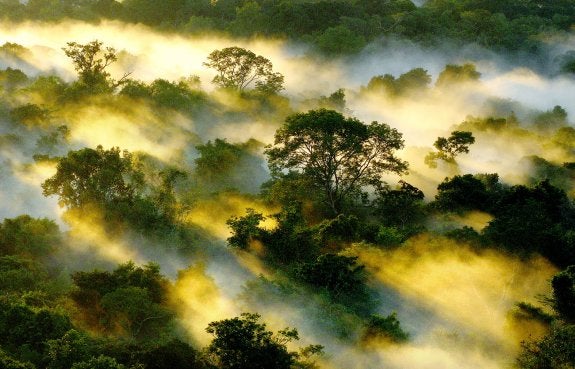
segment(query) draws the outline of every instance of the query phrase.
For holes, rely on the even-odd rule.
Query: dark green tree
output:
[[[45,359],[47,365],[47,369],[69,369],[74,363],[88,360],[90,357],[90,353],[95,349],[88,336],[76,330],[72,329],[65,334],[60,338],[52,340],[48,340],[46,344]]]
[[[369,126],[354,118],[346,118],[336,111],[321,109],[289,116],[283,126],[276,131],[274,145],[265,150],[272,173],[279,173],[285,170],[295,170],[312,179],[315,186],[323,193],[325,202],[334,214],[340,213],[346,199],[366,186],[382,183],[380,177],[383,172],[404,173],[407,168],[407,163],[394,156],[394,151],[403,148],[403,141],[401,133],[385,124],[373,122]]]
[[[138,175],[132,166],[131,155],[127,150],[121,153],[119,148],[112,148],[105,151],[101,145],[94,149],[87,148],[70,152],[58,162],[57,173],[42,184],[44,196],[58,195],[60,205],[70,208],[79,208],[90,203],[104,206],[119,202],[130,202],[136,194],[136,188],[128,179],[136,179]]]
[[[233,235],[227,239],[229,246],[236,247],[242,249],[247,249],[251,241],[261,238],[262,230],[258,225],[266,218],[260,213],[256,213],[254,209],[248,208],[246,216],[240,217],[233,217],[227,220],[226,223],[233,233]]]
[[[102,355],[97,357],[93,357],[86,361],[76,363],[72,365],[71,369],[123,369],[127,368],[123,365],[118,363],[114,358]]]
[[[351,257],[327,253],[319,256],[316,260],[302,264],[295,268],[294,273],[295,279],[311,287],[316,291],[320,291],[333,301],[349,307],[357,313],[366,313],[372,308],[369,293],[366,284],[367,279],[363,265],[357,263],[357,257]]]
[[[111,92],[117,87],[124,83],[129,73],[123,75],[118,81],[111,78],[110,73],[106,70],[108,66],[117,61],[117,53],[115,49],[110,47],[103,47],[103,43],[97,40],[85,44],[79,44],[75,42],[68,42],[67,47],[63,48],[66,55],[71,59],[78,74],[78,82],[80,87],[91,93],[106,93]]]
[[[13,358],[0,348],[0,367],[4,369],[36,369],[34,365],[32,363],[19,361]]]
[[[551,283],[553,290],[553,308],[562,319],[572,324],[575,323],[575,265],[571,265],[564,270],[555,275],[552,280]]]
[[[230,47],[219,50],[214,50],[208,57],[208,61],[204,65],[217,71],[217,75],[213,78],[213,83],[223,88],[233,89],[242,92],[251,88],[264,93],[276,93],[283,89],[284,76],[277,72],[273,72],[273,64],[266,58],[256,54],[249,50],[238,47]]]
[[[462,83],[476,81],[481,77],[481,73],[477,72],[474,64],[467,63],[463,65],[456,65],[448,64],[441,73],[440,73],[436,82],[436,86],[441,87],[448,87],[458,83]]]
[[[495,217],[483,231],[484,236],[493,243],[521,255],[528,255],[534,252],[538,252],[560,267],[566,267],[575,263],[575,242],[573,230],[575,222],[575,210],[565,192],[553,186],[547,181],[543,181],[532,188],[520,185],[512,187],[502,193],[492,210]]]
[[[438,191],[433,206],[442,211],[449,211],[456,212],[472,210],[479,210],[488,211],[493,204],[494,199],[491,198],[486,186],[481,180],[470,174],[460,176],[455,176],[451,178],[447,178],[437,186]]]
[[[406,342],[409,338],[409,334],[402,329],[396,313],[394,312],[386,317],[384,317],[377,315],[371,315],[365,326],[362,338],[363,340],[380,339],[395,343],[401,343]]]
[[[26,215],[22,215],[12,219],[6,218],[0,226],[0,255],[8,255],[17,254],[35,258],[47,256],[54,252],[63,239],[58,226],[54,221],[45,218],[41,219],[36,219]]]
[[[397,227],[404,229],[413,226],[423,219],[424,215],[423,203],[424,195],[422,191],[415,187],[404,181],[400,181],[396,189],[392,189],[387,186],[383,186],[376,189],[376,196],[372,203],[374,213],[382,220],[385,225]]]
[[[435,152],[430,152],[425,158],[425,163],[432,168],[437,168],[437,160],[442,160],[450,164],[455,164],[455,157],[460,154],[469,152],[469,146],[476,141],[471,132],[463,131],[453,131],[448,138],[440,137],[434,142],[434,147],[438,150]]]
[[[213,322],[208,325],[206,331],[214,336],[212,341],[206,350],[215,366],[222,369],[291,369],[298,363],[299,353],[288,351],[286,344],[299,339],[298,332],[294,329],[287,328],[275,334],[267,330],[265,324],[258,322],[260,316],[256,314],[244,313],[239,317]],[[317,353],[321,351],[321,346],[310,346],[309,349]]]
[[[554,328],[551,333],[539,341],[523,343],[521,351],[517,359],[517,364],[520,369],[558,369],[571,368],[575,367],[575,325],[567,325]]]

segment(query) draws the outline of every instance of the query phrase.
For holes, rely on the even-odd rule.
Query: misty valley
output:
[[[571,0],[165,0],[0,0],[0,369],[575,369],[575,3]]]

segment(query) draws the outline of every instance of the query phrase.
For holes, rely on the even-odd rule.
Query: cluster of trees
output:
[[[244,99],[263,103],[252,114],[269,113],[285,116],[284,123],[277,129],[273,143],[264,148],[260,142],[230,143],[221,138],[203,143],[188,132],[196,157],[169,165],[146,154],[105,147],[71,149],[68,128],[51,108],[58,104],[63,108],[103,101],[117,107],[126,102],[148,104],[163,113],[174,111],[194,117],[217,112],[231,115],[231,120],[247,112],[228,112],[214,102],[194,78],[173,82],[160,79],[147,84],[124,76],[116,80],[105,69],[117,59],[115,51],[96,41],[84,45],[70,43],[64,49],[78,72],[78,79],[68,85],[56,77],[43,76],[31,79],[16,69],[0,71],[2,117],[10,122],[12,130],[38,136],[36,161],[54,161],[57,172],[41,184],[45,196],[57,196],[66,213],[86,216],[94,212],[101,213],[106,233],[117,237],[130,233],[168,243],[173,239],[186,252],[208,240],[199,230],[182,220],[197,199],[233,189],[251,193],[253,199],[281,208],[272,217],[277,226],[270,230],[261,224],[267,217],[251,209],[226,221],[232,232],[228,244],[238,252],[250,252],[278,272],[274,278],[257,280],[245,289],[257,298],[311,296],[319,312],[314,319],[318,327],[335,330],[340,338],[367,343],[379,340],[400,344],[410,339],[395,314],[378,315],[368,273],[355,257],[346,254],[349,244],[365,241],[382,248],[395,248],[417,233],[430,232],[426,224],[430,216],[480,210],[494,217],[480,233],[468,227],[452,229],[444,234],[478,248],[492,248],[523,257],[539,253],[564,270],[553,278],[551,333],[539,342],[526,343],[518,362],[522,368],[543,368],[573,365],[572,352],[575,293],[575,207],[571,196],[574,163],[568,162],[559,168],[541,158],[531,158],[541,173],[528,184],[511,186],[500,182],[497,174],[459,174],[440,182],[435,200],[426,202],[423,191],[401,179],[395,187],[382,180],[382,174],[404,175],[409,165],[396,154],[405,146],[401,132],[382,122],[365,123],[332,109],[346,105],[343,90],[316,101],[322,107],[299,113],[274,104],[283,86],[283,75],[273,71],[268,59],[237,47],[213,51],[205,64],[218,73],[212,82]],[[202,352],[190,345],[179,331],[175,311],[166,297],[170,284],[156,265],[121,264],[113,271],[76,271],[67,277],[52,256],[64,246],[64,236],[53,221],[25,216],[5,220],[0,227],[0,363],[9,368],[170,368],[314,368],[313,356],[321,352],[321,346],[311,345],[296,353],[286,345],[300,337],[294,329],[271,332],[255,313],[210,323],[206,330],[214,339]],[[440,160],[456,167],[456,156],[467,154],[479,135],[512,131],[539,135],[572,156],[575,130],[567,125],[566,111],[558,106],[533,118],[530,129],[521,128],[516,118],[468,118],[446,137],[438,137],[426,161],[433,168]],[[427,88],[432,80],[420,67],[396,78],[390,75],[375,76],[365,89],[396,97]],[[437,87],[478,80],[479,74],[471,64],[447,66],[436,82]],[[263,151],[271,174],[257,195],[258,184],[245,178],[259,176]],[[354,6],[367,6],[368,2],[330,3],[336,14],[340,6],[353,16]],[[280,3],[286,9],[320,6],[321,2]],[[421,12],[441,8],[441,2],[428,1]],[[247,1],[240,9],[255,10],[260,4]],[[24,52],[13,45],[4,45],[5,52]],[[385,1],[386,12],[401,2]],[[114,6],[129,7],[137,2],[127,0]],[[403,1],[407,20],[411,2]],[[369,2],[375,13],[379,2]],[[207,8],[225,6],[225,0]]]
[[[312,43],[318,51],[328,54],[355,53],[371,41],[385,35],[395,35],[427,44],[450,40],[459,44],[473,42],[489,48],[504,50],[534,52],[542,45],[536,36],[546,32],[568,31],[575,20],[575,10],[569,0],[520,2],[512,0],[494,2],[480,0],[450,1],[428,0],[418,7],[410,0],[388,0],[384,1],[364,0],[355,1],[347,0],[298,1],[276,0],[204,0],[194,1],[172,0],[160,4],[151,0],[116,1],[112,0],[62,1],[56,3],[46,0],[36,0],[27,2],[3,1],[0,5],[1,14],[11,20],[41,20],[55,21],[72,18],[87,21],[102,19],[117,19],[184,33],[224,32],[233,36],[246,37],[258,35],[271,36],[281,36]],[[570,58],[565,65],[569,72]]]

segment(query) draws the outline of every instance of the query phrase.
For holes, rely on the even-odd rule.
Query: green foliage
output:
[[[102,296],[119,288],[136,287],[144,289],[148,291],[150,299],[155,302],[159,303],[164,300],[164,290],[167,282],[160,272],[159,266],[154,263],[149,263],[141,267],[137,266],[132,262],[127,262],[118,266],[113,272],[99,271],[95,270],[91,272],[76,272],[71,275],[74,283],[79,289],[77,293],[80,295],[88,291],[92,291]],[[76,301],[81,302],[84,301],[80,296]]]
[[[417,226],[424,218],[425,214],[423,201],[425,196],[422,191],[406,182],[400,179],[398,186],[393,190],[388,186],[380,186],[376,188],[376,196],[371,204],[374,214],[387,226],[398,227],[404,230]]]
[[[45,218],[39,219],[34,219],[27,215],[23,215],[12,219],[6,218],[0,226],[0,255],[8,255],[17,254],[35,258],[44,257],[54,252],[61,242],[61,234],[59,228],[54,221]]]
[[[239,36],[247,36],[260,34],[265,30],[270,19],[262,12],[262,8],[257,1],[246,1],[240,6],[236,7],[235,20],[229,24],[228,28],[232,34]]]
[[[251,241],[261,235],[262,231],[258,226],[265,218],[261,213],[256,213],[254,209],[248,208],[246,210],[247,214],[242,217],[233,217],[227,220],[226,223],[233,233],[233,235],[227,239],[229,246],[236,247],[242,249],[247,249],[249,246]]]
[[[473,228],[468,226],[463,226],[465,227],[454,229],[449,231],[444,234],[445,236],[458,242],[465,243],[469,244],[473,246],[479,246],[483,244],[483,240],[480,234]]]
[[[260,237],[268,253],[267,258],[279,265],[289,265],[289,263],[307,261],[316,257],[319,250],[319,242],[315,232],[306,225],[302,212],[302,208],[301,203],[295,202],[284,207],[280,213],[273,215],[277,222],[277,226],[273,230],[269,231],[262,230]]]
[[[7,91],[11,91],[26,84],[28,81],[27,75],[18,69],[13,69],[9,67],[4,70],[0,70],[0,86]]]
[[[72,274],[72,279],[76,287],[71,296],[83,313],[88,324],[109,334],[139,340],[147,340],[152,338],[167,327],[172,315],[163,305],[168,281],[160,274],[159,265],[150,263],[138,268],[132,261],[120,265],[112,272],[99,271],[95,270],[91,272],[76,272]]]
[[[455,164],[455,157],[460,154],[469,152],[469,146],[475,142],[472,132],[462,131],[453,131],[448,138],[440,137],[433,143],[437,151],[435,152],[430,152],[425,158],[425,163],[431,168],[437,168],[437,160],[442,160],[447,163]]]
[[[67,85],[59,76],[37,76],[30,84],[25,87],[22,91],[31,97],[38,98],[46,103],[55,104],[64,97]]]
[[[304,283],[324,293],[331,299],[336,302],[340,302],[360,311],[369,308],[369,297],[366,285],[366,277],[363,265],[357,264],[357,257],[351,257],[334,254],[323,254],[313,261],[299,265],[294,271],[294,276],[296,280]]]
[[[526,255],[536,251],[546,257],[558,266],[567,266],[575,263],[575,250],[571,231],[574,223],[575,211],[565,192],[553,186],[548,181],[544,181],[532,188],[520,185],[512,187],[503,193],[492,211],[495,217],[483,231],[484,235],[492,242],[516,253]]]
[[[49,124],[50,118],[50,111],[35,104],[28,103],[14,108],[10,111],[10,116],[11,120],[17,123],[22,124],[29,127],[45,126]]]
[[[534,126],[539,130],[545,132],[554,131],[564,126],[567,126],[567,112],[561,106],[557,105],[551,110],[542,113],[536,116],[533,121]]]
[[[377,315],[371,315],[365,326],[362,340],[380,339],[394,343],[403,343],[409,340],[409,334],[407,333],[401,328],[400,323],[395,312],[386,317],[384,317]]]
[[[535,320],[547,325],[553,324],[554,317],[549,314],[539,307],[533,305],[525,302],[520,302],[516,304],[516,308],[513,312],[514,318],[518,319],[522,319]]]
[[[557,314],[564,320],[570,323],[575,323],[575,265],[571,265],[564,270],[555,275],[552,279],[551,283],[553,290],[553,307]]]
[[[224,369],[289,369],[298,363],[299,354],[295,352],[288,351],[286,344],[299,339],[298,332],[294,329],[287,328],[274,334],[266,329],[266,325],[258,322],[260,316],[256,314],[244,313],[239,317],[213,322],[208,325],[206,331],[214,336],[212,341],[206,350],[212,362],[216,367]],[[308,352],[318,354],[321,350],[320,346],[309,347]]]
[[[315,38],[315,44],[319,50],[327,55],[352,54],[358,52],[365,46],[366,42],[363,36],[354,33],[354,32],[344,25],[340,25],[328,28]]]
[[[120,364],[113,358],[102,355],[97,357],[93,357],[86,361],[82,362],[74,363],[70,369],[125,369],[124,365]]]
[[[0,256],[0,289],[3,293],[12,292],[23,292],[39,288],[47,278],[47,274],[42,265],[41,264],[28,259],[24,259],[17,256]]]
[[[177,339],[161,344],[157,344],[143,353],[143,361],[145,364],[146,369],[171,369],[175,368],[182,369],[202,369],[206,367],[200,358],[199,353],[189,345]]]
[[[394,227],[390,227],[380,226],[374,240],[378,243],[376,244],[386,247],[396,246],[402,243],[405,239],[404,234]]]
[[[550,334],[539,341],[523,343],[521,352],[517,359],[517,364],[520,369],[555,369],[570,368],[575,366],[575,326],[571,325],[561,326],[554,329]]]
[[[162,79],[155,79],[149,87],[143,87],[136,84],[129,85],[122,89],[122,93],[134,97],[149,97],[160,107],[168,108],[184,112],[189,113],[207,101],[203,93],[192,89],[188,83],[184,80],[177,82],[172,82]]]
[[[138,23],[142,23],[155,26],[162,26],[165,24],[172,24],[184,21],[185,7],[187,2],[182,0],[166,0],[161,3],[151,0],[126,0],[122,2],[122,7],[127,18],[132,21]]]
[[[35,369],[35,367],[32,363],[24,362],[19,361],[11,357],[4,351],[0,349],[0,367],[4,369]]]
[[[2,347],[21,348],[28,347],[29,349],[38,353],[42,352],[46,341],[62,337],[66,332],[72,328],[68,317],[50,310],[44,309],[36,311],[26,306],[0,302],[0,344]]]
[[[353,118],[347,118],[335,111],[322,109],[292,115],[287,118],[285,124],[276,131],[273,147],[269,147],[265,150],[272,173],[279,173],[284,170],[292,170],[297,171],[310,178],[316,187],[323,193],[325,202],[336,216],[341,212],[346,200],[365,186],[381,183],[380,177],[383,172],[404,173],[408,164],[394,156],[394,151],[403,148],[402,134],[385,124],[374,122],[369,126]]]
[[[256,154],[256,150],[264,145],[255,140],[250,140],[244,143],[239,143],[235,144],[229,143],[224,139],[215,139],[213,142],[209,141],[205,144],[195,146],[201,156],[194,160],[195,165],[194,172],[194,178],[200,188],[207,188],[211,192],[234,189],[244,192],[253,192],[261,186],[261,178],[265,178],[269,175],[261,169],[263,163],[261,157]]]
[[[458,84],[462,83],[478,81],[481,76],[481,73],[477,72],[475,65],[470,63],[467,63],[462,65],[458,65],[448,64],[441,73],[440,73],[436,82],[436,86],[441,87],[449,87]]]
[[[220,87],[232,89],[242,92],[250,88],[254,89],[265,94],[273,94],[278,92],[283,89],[284,76],[277,72],[273,72],[273,64],[266,58],[256,54],[251,51],[238,47],[229,47],[219,50],[215,50],[209,54],[208,61],[204,63],[205,66],[215,69],[217,73],[212,82]]]
[[[113,80],[106,68],[113,63],[117,61],[117,54],[115,49],[110,47],[103,48],[103,43],[97,40],[84,44],[79,44],[75,42],[68,42],[66,47],[62,49],[71,60],[78,75],[78,79],[76,87],[79,91],[91,94],[108,93],[113,92],[115,88],[125,82],[126,74],[119,80]]]
[[[88,204],[108,205],[119,202],[130,202],[135,196],[135,187],[127,181],[129,177],[136,178],[136,172],[132,167],[131,156],[129,152],[125,151],[121,154],[119,148],[112,148],[105,151],[101,145],[94,149],[87,148],[76,151],[71,151],[58,162],[57,173],[42,184],[44,196],[58,195],[60,206],[65,206],[69,208],[79,208]]]
[[[470,174],[460,176],[455,176],[451,178],[447,178],[437,186],[438,191],[433,204],[434,207],[443,211],[453,211],[458,212],[472,210],[478,210],[489,211],[494,200],[490,195],[485,184],[481,180]]]
[[[65,125],[61,125],[55,129],[47,132],[47,134],[41,136],[36,142],[36,149],[47,154],[47,155],[52,154],[58,152],[60,148],[64,146],[67,142],[69,138],[70,132],[69,128]]]
[[[316,211],[323,213],[322,209],[323,201],[323,195],[320,188],[314,185],[313,179],[297,171],[290,170],[286,173],[280,172],[276,173],[272,173],[272,179],[262,184],[262,197],[272,203],[280,204],[285,207],[293,203],[313,203]],[[330,212],[326,210],[325,213]]]
[[[90,357],[90,353],[93,349],[88,337],[84,334],[76,330],[72,329],[67,332],[60,338],[47,341],[46,346],[47,345],[45,357],[47,364],[46,369],[67,369],[77,362],[87,361]]]
[[[345,242],[350,242],[356,240],[358,236],[359,220],[356,216],[340,214],[332,219],[327,219],[314,226],[311,230],[314,234],[314,238],[322,245],[329,244],[329,245],[338,244]]]
[[[389,74],[375,76],[371,78],[366,87],[366,90],[373,92],[384,93],[390,97],[396,97],[405,96],[409,94],[424,92],[428,88],[431,81],[431,77],[425,69],[421,68],[415,68],[401,75],[397,78]]]
[[[100,304],[104,311],[104,315],[101,319],[105,329],[133,338],[139,338],[148,334],[152,336],[163,327],[171,317],[171,313],[167,309],[162,307],[151,299],[150,292],[147,288],[131,287],[119,288],[102,296]]]
[[[266,330],[266,325],[258,322],[260,315],[244,313],[239,317],[210,323],[205,331],[215,336],[206,351],[212,355],[217,366],[223,369],[272,368],[283,368],[290,369],[295,360],[295,354],[288,351],[282,339],[289,341],[293,339],[298,339],[297,333],[281,337],[273,337],[273,333]]]
[[[538,156],[526,156],[520,162],[521,164],[526,163],[528,164],[530,169],[527,184],[534,185],[544,180],[548,180],[552,185],[561,189],[569,193],[574,189],[573,177],[575,173],[568,163],[564,163],[561,165],[556,164]]]

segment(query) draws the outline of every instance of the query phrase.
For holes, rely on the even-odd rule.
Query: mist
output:
[[[567,125],[573,126],[575,81],[571,76],[551,74],[553,57],[572,49],[573,37],[567,45],[550,38],[548,47],[556,52],[537,70],[528,59],[521,61],[472,45],[459,49],[446,45],[441,49],[431,49],[403,40],[385,37],[367,45],[358,55],[323,59],[310,53],[307,46],[289,40],[256,38],[236,40],[217,35],[185,36],[159,32],[145,26],[106,20],[94,25],[76,22],[0,24],[0,41],[23,45],[28,51],[17,58],[0,55],[0,69],[18,68],[31,78],[54,75],[69,83],[77,77],[72,64],[61,49],[69,42],[86,43],[96,39],[117,50],[119,58],[109,69],[113,79],[129,72],[132,79],[150,83],[157,79],[175,81],[198,75],[201,84],[197,88],[215,108],[187,114],[175,109],[159,109],[147,102],[119,97],[115,99],[96,98],[52,112],[51,128],[66,124],[70,135],[50,155],[64,157],[67,151],[100,145],[149,156],[162,169],[170,165],[194,175],[200,155],[196,146],[219,138],[240,146],[253,139],[259,142],[241,173],[229,180],[231,189],[219,192],[209,183],[202,189],[193,188],[193,178],[182,182],[174,196],[188,207],[180,212],[179,225],[192,228],[200,235],[185,244],[187,254],[159,238],[145,239],[136,232],[107,233],[104,217],[99,211],[65,212],[55,197],[43,197],[41,184],[56,172],[55,162],[32,160],[38,152],[39,129],[14,127],[3,114],[0,147],[0,199],[4,205],[0,211],[3,220],[23,214],[55,220],[66,237],[64,254],[75,256],[62,263],[71,270],[111,269],[113,265],[131,260],[140,265],[155,261],[171,282],[169,298],[187,338],[196,345],[206,346],[211,338],[204,330],[208,323],[257,310],[273,330],[296,326],[302,338],[299,346],[318,342],[325,346],[325,355],[317,362],[321,368],[381,367],[393,369],[460,368],[504,369],[513,364],[522,340],[544,336],[546,328],[535,323],[523,329],[516,328],[512,314],[518,301],[538,304],[537,296],[550,295],[549,279],[559,270],[541,256],[518,257],[494,250],[476,250],[469,244],[431,233],[416,235],[394,250],[356,242],[342,253],[357,257],[368,272],[370,285],[376,293],[377,312],[383,316],[395,312],[410,337],[409,343],[364,345],[361,341],[361,321],[350,314],[337,312],[330,316],[324,298],[303,290],[286,297],[260,279],[287,278],[262,261],[254,250],[232,250],[225,241],[232,234],[227,219],[244,216],[248,207],[269,217],[262,226],[271,230],[278,225],[271,216],[282,209],[257,198],[257,187],[270,179],[263,147],[273,143],[274,134],[288,115],[314,106],[314,100],[343,88],[346,97],[343,113],[365,122],[382,121],[401,132],[406,143],[399,156],[410,163],[409,174],[383,176],[392,185],[403,179],[422,190],[428,203],[437,194],[437,185],[447,177],[462,174],[497,173],[505,185],[532,184],[534,168],[524,160],[534,155],[559,166],[575,160],[574,151],[555,147],[553,133],[534,130],[534,117],[559,105],[567,112]],[[202,64],[212,50],[238,45],[268,58],[285,77],[285,88],[268,111],[254,102],[216,89],[211,81],[215,74]],[[469,153],[456,157],[456,164],[428,168],[423,159],[438,137],[445,137],[471,120],[492,117],[518,120],[516,128],[496,132],[477,130]],[[365,88],[373,76],[389,74],[397,77],[415,68],[424,68],[432,79],[424,90],[395,97]],[[473,63],[481,74],[479,80],[445,88],[435,84],[446,65]],[[469,226],[480,232],[493,218],[489,213],[471,212],[438,221],[432,230],[441,230],[446,223]],[[258,281],[272,292],[260,295],[254,286]],[[234,179],[242,175],[252,179],[247,186]],[[8,135],[17,135],[21,140],[11,145]],[[344,339],[336,333],[339,328],[349,331]],[[157,179],[158,174],[150,169],[148,176]],[[16,97],[11,108],[21,105]]]

